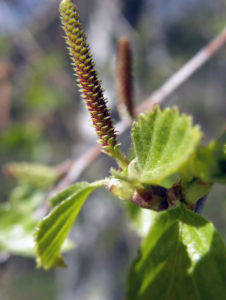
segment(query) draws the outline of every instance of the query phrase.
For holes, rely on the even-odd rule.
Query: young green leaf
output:
[[[197,178],[193,178],[190,182],[182,181],[182,193],[184,201],[189,204],[194,205],[196,204],[198,200],[207,195],[210,191],[213,185],[212,183],[204,182],[201,180]]]
[[[157,215],[148,235],[143,241],[138,257],[134,263],[129,274],[127,299],[139,300],[160,299],[166,299],[177,300],[179,299],[188,300],[192,299],[197,300],[209,300],[224,299],[226,292],[226,254],[225,247],[221,238],[212,224],[199,215],[186,209],[183,205],[176,208],[168,210]]]
[[[34,255],[34,246],[33,235],[37,222],[31,215],[25,214],[25,212],[14,209],[11,209],[4,206],[0,206],[0,251],[24,256],[30,256]]]
[[[35,250],[34,252],[35,245],[33,235],[37,226],[38,220],[35,219],[34,215],[26,213],[22,208],[22,210],[13,208],[9,208],[5,206],[0,206],[0,251],[15,255],[23,256],[28,257],[35,257]],[[74,246],[72,242],[68,239],[66,239],[62,247],[62,251],[66,251],[71,250]]]
[[[87,188],[87,184],[90,185],[92,185],[85,182],[81,182],[74,184],[62,191],[57,194],[51,198],[49,200],[50,205],[53,207],[57,206],[59,204],[66,199],[71,196],[75,193],[78,193],[83,190]],[[95,184],[94,182],[93,184]]]
[[[53,185],[54,182],[58,179],[59,175],[56,169],[56,168],[51,167],[44,165],[39,164],[21,163],[10,163],[5,166],[5,170],[8,175],[13,177],[19,181],[23,183],[26,183],[32,186],[45,189]]]
[[[34,247],[33,234],[37,225],[37,220],[35,214],[37,210],[45,199],[45,194],[41,191],[33,188],[25,184],[22,184],[13,189],[8,202],[4,204],[0,205],[0,250],[11,254],[15,254],[25,256],[34,256]]]
[[[49,269],[51,267],[65,266],[60,254],[60,249],[72,226],[85,201],[91,192],[97,188],[103,186],[103,181],[100,181],[89,184],[90,183],[77,183],[68,189],[60,193],[59,196],[54,197],[55,200],[51,201],[53,205],[56,205],[46,218],[44,218],[39,224],[35,234],[36,252],[37,258],[37,262],[39,267],[43,266],[45,269]]]
[[[130,178],[148,184],[161,185],[161,181],[166,180],[169,176],[178,172],[181,167],[189,158],[194,152],[201,139],[201,133],[198,126],[192,127],[192,118],[183,114],[181,116],[176,108],[170,109],[166,109],[162,112],[157,105],[154,111],[141,116],[140,120],[133,125],[133,142],[135,147],[136,157],[130,164],[128,168],[128,173]]]
[[[211,142],[208,146],[200,148],[196,156],[194,161],[195,173],[196,176],[207,182],[211,182],[226,183],[226,130],[221,137],[216,140]]]

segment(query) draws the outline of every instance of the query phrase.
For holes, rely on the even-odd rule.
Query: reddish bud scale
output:
[[[103,91],[100,84],[89,49],[84,32],[83,32],[76,6],[72,2],[71,0],[62,0],[60,7],[61,19],[64,31],[65,31],[66,35],[65,39],[73,62],[72,64],[76,73],[78,85],[80,87],[80,91],[86,104],[91,116],[93,125],[95,128],[98,136],[103,147],[103,150],[109,154],[113,153],[118,147],[115,130],[113,126],[109,111],[106,105],[106,101],[103,95]]]

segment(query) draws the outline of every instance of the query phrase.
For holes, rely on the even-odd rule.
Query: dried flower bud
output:
[[[60,5],[60,11],[63,28],[66,34],[66,42],[73,62],[72,64],[77,76],[77,81],[84,100],[90,113],[92,119],[93,125],[95,128],[104,152],[105,152],[113,157],[117,160],[125,160],[119,149],[119,144],[117,143],[115,130],[113,126],[109,111],[107,107],[102,88],[96,72],[85,34],[83,32],[76,6],[75,6],[71,0],[63,0]]]

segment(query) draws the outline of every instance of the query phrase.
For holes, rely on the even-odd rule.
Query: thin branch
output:
[[[216,37],[206,46],[202,49],[192,58],[178,71],[171,77],[167,81],[136,109],[136,114],[138,114],[151,108],[152,108],[153,104],[160,103],[168,97],[174,92],[196,72],[207,62],[212,58],[214,54],[222,48],[226,42],[226,28],[224,28],[222,32]]]
[[[101,151],[101,145],[97,144],[91,148],[81,156],[77,159],[75,159],[71,165],[71,167],[64,177],[59,182],[51,192],[50,191],[49,197],[52,197],[59,192],[77,180],[85,169],[100,155]]]
[[[216,37],[206,46],[202,49],[180,69],[171,77],[157,90],[154,93],[135,109],[136,116],[147,110],[151,110],[154,104],[163,102],[167,98],[175,92],[185,82],[207,62],[226,44],[226,28],[224,28],[222,32]],[[75,159],[69,171],[66,175],[57,185],[54,189],[51,194],[54,194],[65,188],[77,180],[85,169],[100,155],[101,151],[100,145],[96,145],[83,154],[79,158]],[[121,135],[130,125],[130,120],[122,120],[116,124],[116,128]]]

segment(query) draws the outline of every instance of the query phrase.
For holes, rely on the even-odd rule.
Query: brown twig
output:
[[[59,182],[49,195],[50,198],[78,179],[81,174],[88,166],[91,163],[100,155],[101,151],[101,145],[97,144],[91,148],[81,156],[79,158],[74,160],[71,166],[66,175]]]
[[[72,160],[66,160],[55,167],[56,170],[60,179],[66,177],[64,176],[68,173],[72,166]]]
[[[222,48],[226,42],[226,28],[224,28],[222,32],[216,37],[206,46],[202,49],[180,69],[171,77],[157,90],[139,106],[135,110],[136,115],[147,110],[151,110],[154,104],[160,103],[164,100],[171,95],[198,70],[207,62],[212,58],[214,54]],[[66,175],[57,185],[54,189],[51,194],[55,194],[61,190],[65,188],[77,180],[85,169],[99,156],[101,152],[101,148],[99,145],[95,145],[84,154],[79,157],[80,158],[75,159],[69,171]],[[130,120],[122,120],[116,124],[116,128],[120,134],[124,132],[130,125]]]

